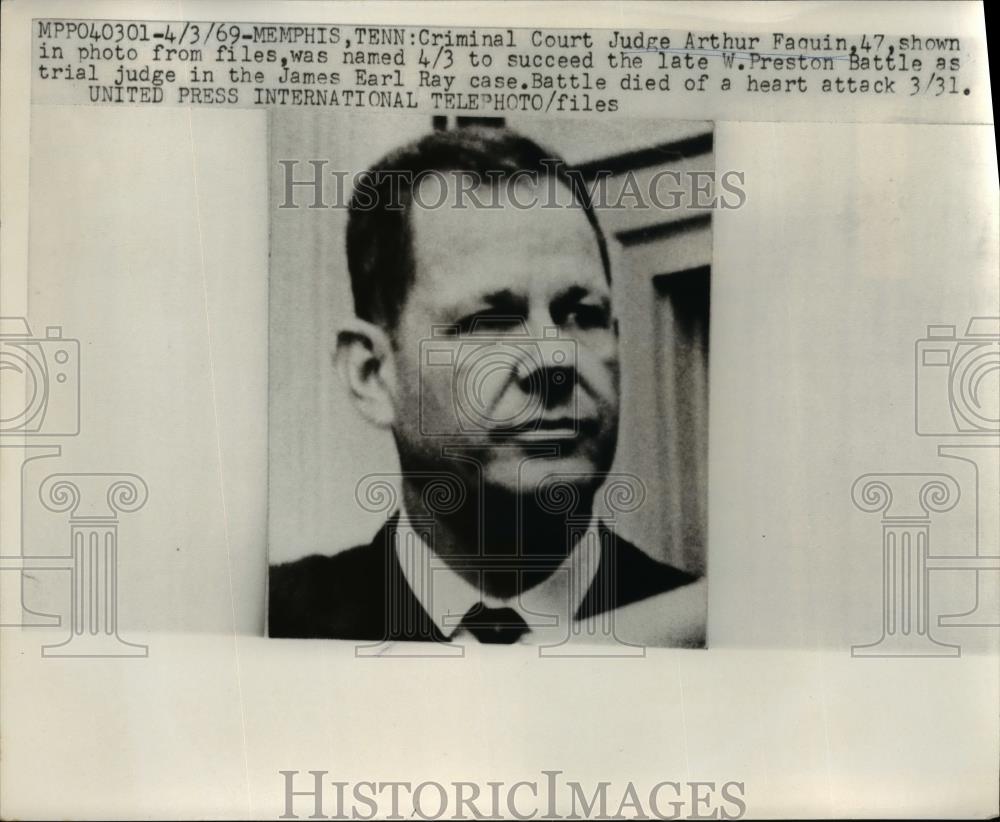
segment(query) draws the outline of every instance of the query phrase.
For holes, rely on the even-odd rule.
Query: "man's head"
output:
[[[613,458],[617,434],[618,404],[617,330],[611,306],[609,252],[580,178],[533,142],[503,129],[476,128],[434,133],[386,157],[358,181],[348,217],[347,254],[357,319],[338,339],[338,362],[357,406],[372,422],[392,429],[404,471],[440,470],[480,475],[491,489],[528,494],[552,474],[576,475],[572,484],[591,489],[599,485]],[[457,451],[476,464],[455,460]]]

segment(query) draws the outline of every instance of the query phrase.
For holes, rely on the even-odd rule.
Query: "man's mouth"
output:
[[[518,424],[494,428],[492,433],[503,438],[508,438],[518,441],[528,441],[532,442],[571,439],[583,436],[590,436],[597,432],[600,423],[595,419],[580,419],[564,416],[529,420]]]

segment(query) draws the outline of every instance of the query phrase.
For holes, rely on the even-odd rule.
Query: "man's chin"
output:
[[[525,457],[520,459],[510,458],[493,460],[484,470],[484,480],[487,487],[514,495],[532,495],[542,502],[553,496],[557,503],[563,498],[561,488],[571,486],[578,491],[593,490],[602,482],[607,470],[585,455],[577,453],[567,455],[537,456]]]

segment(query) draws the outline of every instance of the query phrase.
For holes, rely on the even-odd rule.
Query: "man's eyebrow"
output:
[[[552,308],[562,308],[578,302],[582,299],[593,294],[592,290],[583,286],[575,285],[556,295],[551,302]],[[603,304],[609,301],[607,296],[599,293],[598,296]]]
[[[487,294],[483,296],[483,301],[491,307],[501,307],[519,304],[524,302],[524,298],[517,295],[509,289],[501,289],[501,290]]]
[[[497,291],[484,294],[471,294],[457,301],[450,309],[455,312],[460,312],[468,310],[493,309],[513,310],[524,305],[525,299],[509,289],[502,289]]]

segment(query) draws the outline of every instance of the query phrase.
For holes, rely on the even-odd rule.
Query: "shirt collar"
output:
[[[601,552],[601,536],[596,517],[592,516],[573,549],[554,572],[540,583],[517,597],[505,600],[485,594],[479,588],[457,573],[434,551],[425,538],[428,531],[412,521],[405,509],[401,507],[395,533],[395,549],[402,572],[418,601],[444,636],[450,639],[458,630],[463,616],[478,602],[489,608],[509,607],[514,609],[532,629],[526,641],[537,641],[542,637],[551,635],[557,640],[566,636],[566,625],[573,618],[597,574]]]

